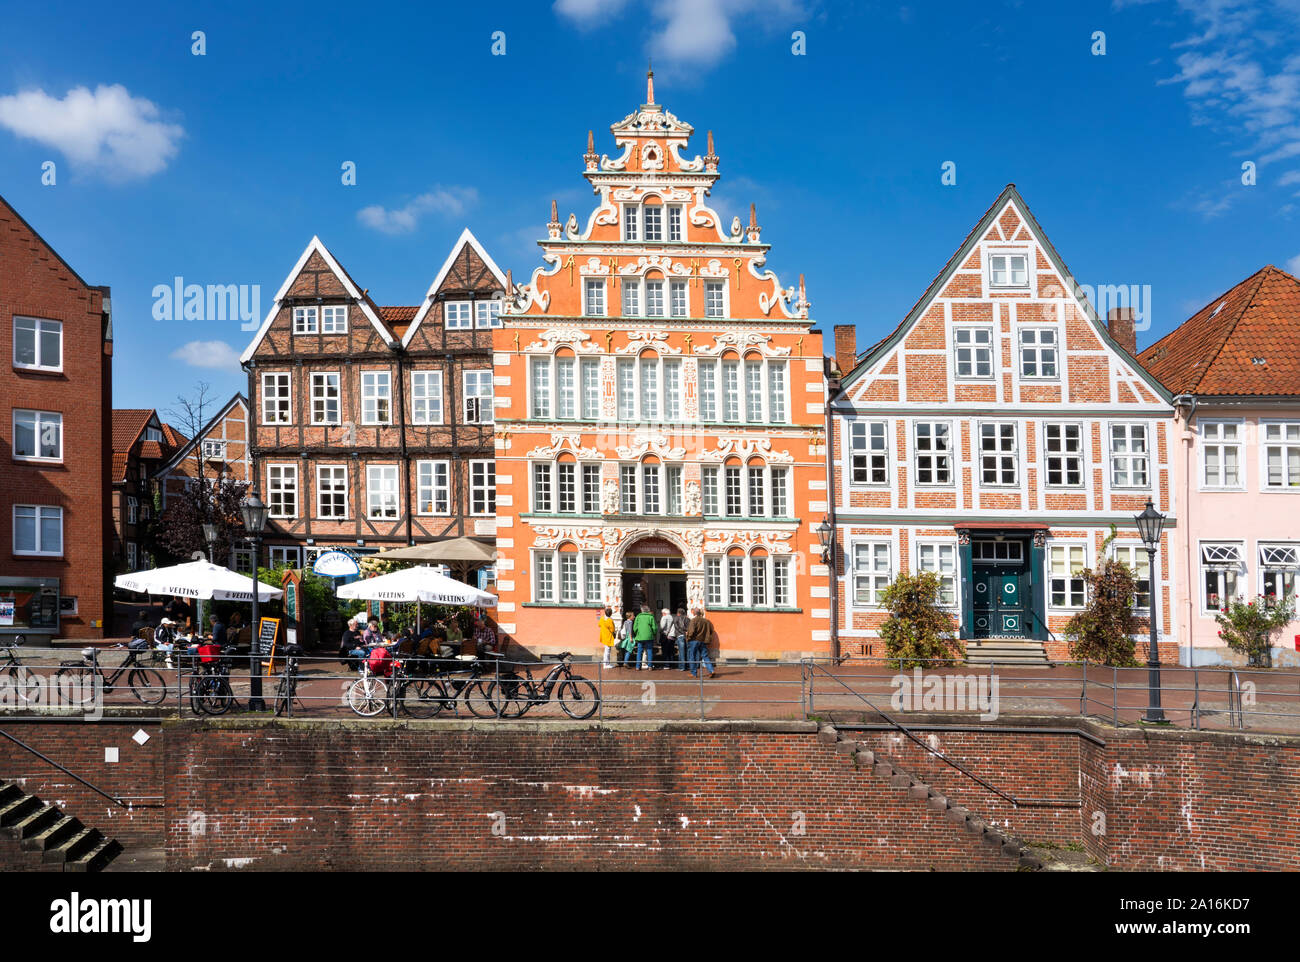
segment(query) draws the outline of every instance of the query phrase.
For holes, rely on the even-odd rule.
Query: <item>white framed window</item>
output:
[[[723,471],[724,494],[723,507],[725,517],[741,517],[743,513],[743,489],[742,468],[738,466],[724,466]]]
[[[127,562],[128,571],[136,571],[138,567],[138,551],[136,542],[127,542],[126,546]]]
[[[725,317],[725,304],[726,286],[724,281],[705,281],[704,286],[705,310],[705,318],[720,318]]]
[[[989,286],[996,288],[1023,288],[1028,286],[1027,253],[994,253],[989,255]]]
[[[644,241],[651,243],[659,243],[663,241],[664,213],[662,205],[647,204],[642,208]]]
[[[661,465],[655,464],[643,464],[641,472],[641,486],[642,514],[662,514],[661,485]]]
[[[1055,328],[1021,328],[1019,333],[1021,370],[1020,375],[1022,379],[1055,379],[1059,377],[1057,332]]]
[[[606,312],[605,303],[605,281],[597,279],[586,279],[584,290],[584,314],[588,316],[605,316]]]
[[[891,546],[890,542],[860,542],[852,544],[850,556],[852,565],[853,603],[860,607],[880,607],[883,592],[892,581]]]
[[[623,514],[634,515],[638,513],[639,505],[637,477],[637,465],[620,465],[620,509]]]
[[[1272,607],[1278,603],[1295,600],[1296,573],[1300,568],[1300,546],[1295,543],[1260,543],[1259,548],[1260,582],[1260,595],[1264,598],[1266,607]]]
[[[681,318],[687,317],[689,313],[689,296],[688,281],[670,281],[669,293],[670,297],[670,313],[672,317]]]
[[[1135,582],[1134,610],[1149,611],[1151,602],[1151,582],[1150,559],[1143,545],[1118,543],[1111,546],[1112,557],[1124,563],[1133,574]]]
[[[13,508],[13,554],[20,555],[62,556],[63,552],[63,508],[55,506],[16,504]]]
[[[49,462],[60,462],[63,458],[62,439],[62,415],[56,412],[16,409],[13,412],[13,458],[17,460]]]
[[[1240,599],[1244,591],[1246,572],[1242,544],[1238,542],[1202,542],[1200,548],[1202,583],[1202,612],[1209,614],[1226,609],[1231,601]]]
[[[668,231],[667,241],[671,242],[680,242],[683,238],[683,209],[681,205],[667,205]]]
[[[918,421],[914,423],[914,461],[915,483],[919,485],[950,485],[954,482],[951,467],[951,442],[949,422]]]
[[[665,282],[661,280],[646,280],[645,285],[645,311],[647,317],[665,317]]]
[[[702,483],[702,513],[706,516],[719,516],[719,468],[706,466],[701,469]]]
[[[533,570],[533,598],[534,602],[580,605],[599,605],[603,599],[601,558],[599,553],[569,550],[553,549],[536,549],[532,552]]]
[[[439,370],[411,371],[411,382],[412,423],[416,425],[441,425],[443,421],[443,372]]]
[[[745,588],[745,566],[746,559],[742,556],[733,555],[725,557],[726,567],[726,583],[727,593],[726,604],[730,607],[740,607],[746,605]]]
[[[1110,432],[1111,483],[1113,487],[1136,488],[1149,488],[1149,461],[1148,428],[1145,424],[1111,424]]]
[[[548,514],[554,511],[554,462],[534,462],[532,466],[532,509],[534,513]]]
[[[603,599],[602,568],[601,556],[597,553],[584,553],[582,557],[583,571],[583,597],[586,604],[600,604]]]
[[[600,363],[598,359],[592,358],[583,358],[580,363],[581,389],[581,419],[586,420],[595,420],[599,419],[600,399]]]
[[[600,485],[601,469],[599,465],[591,464],[583,464],[581,468],[582,487],[581,502],[582,513],[596,515],[600,514]]]
[[[470,470],[470,514],[479,516],[495,514],[495,460],[471,460],[469,464]]]
[[[492,370],[483,370],[463,371],[464,399],[464,422],[471,424],[489,424],[494,422]]]
[[[636,361],[632,359],[620,358],[616,363],[617,406],[619,420],[624,421],[636,420]]]
[[[1262,423],[1263,437],[1262,451],[1264,460],[1263,473],[1265,490],[1300,489],[1300,421],[1266,421]]]
[[[348,305],[326,305],[321,308],[321,334],[345,334],[348,330]]]
[[[659,369],[657,360],[649,358],[641,358],[638,364],[640,379],[640,418],[646,420],[657,420],[659,416],[660,391],[659,386]]]
[[[956,378],[977,379],[988,379],[993,377],[992,329],[985,327],[959,327],[954,329],[955,374]]]
[[[567,461],[554,464],[556,495],[556,505],[559,512],[572,514],[577,512],[578,498],[578,467],[575,462]]]
[[[576,372],[577,360],[573,357],[558,357],[554,359],[555,369],[556,401],[556,417],[569,420],[576,418],[577,408],[577,399]]]
[[[1013,422],[994,423],[984,422],[980,424],[980,477],[982,486],[1015,486],[1018,482],[1018,460],[1017,425]]]
[[[503,299],[493,298],[485,300],[479,300],[475,302],[475,327],[482,329],[500,328],[501,324],[500,318]]]
[[[341,398],[339,373],[312,373],[310,384],[313,425],[333,425],[340,423],[341,413],[340,404]]]
[[[127,515],[126,520],[128,524],[136,524],[139,520],[139,503],[138,499],[132,496],[127,496]]]
[[[153,426],[146,426],[142,434],[143,440],[150,441],[163,442],[164,438],[161,429]]]
[[[13,364],[14,368],[57,372],[62,370],[62,323],[58,321],[19,316],[14,316]]]
[[[205,460],[217,460],[222,461],[226,459],[227,443],[225,440],[214,440],[206,439],[201,442],[201,457]]]
[[[268,516],[275,518],[296,518],[298,514],[298,466],[293,464],[267,464],[267,492]]]
[[[268,561],[272,568],[284,567],[297,568],[301,567],[301,550],[300,546],[272,545],[268,548]]]
[[[675,517],[680,517],[684,512],[683,491],[683,470],[681,466],[666,466],[664,470],[665,486],[665,493],[667,501],[666,514]]]
[[[459,330],[470,329],[472,325],[473,303],[469,301],[446,301],[444,305],[444,327],[449,330]]]
[[[532,357],[530,363],[531,417],[536,418],[550,418],[552,414],[552,402],[553,398],[551,382],[552,357]]]
[[[372,519],[396,519],[399,515],[399,484],[398,467],[394,465],[368,465],[367,470],[367,516]]]
[[[238,546],[232,549],[232,570],[244,574],[252,576],[253,572],[253,548]]]
[[[1044,430],[1046,465],[1046,484],[1050,487],[1081,487],[1084,482],[1084,463],[1082,429],[1080,424],[1064,423],[1060,424],[1045,424]]]
[[[773,605],[778,608],[793,607],[793,584],[792,561],[788,558],[772,558],[773,578]]]
[[[765,468],[761,466],[749,466],[747,470],[746,485],[748,493],[748,516],[753,517],[762,517],[766,515],[767,511],[765,475]]]
[[[1075,544],[1054,544],[1048,546],[1048,558],[1049,606],[1058,609],[1082,609],[1086,603],[1086,582],[1083,573],[1087,566],[1085,545]]]
[[[1201,441],[1201,484],[1203,488],[1239,490],[1244,490],[1244,478],[1242,474],[1242,426],[1240,421],[1202,421],[1200,425]]]
[[[664,409],[663,416],[666,421],[671,422],[679,421],[683,417],[682,398],[682,361],[675,359],[668,359],[663,361],[664,389]]]
[[[293,333],[297,335],[306,334],[316,334],[319,330],[319,311],[317,307],[293,307]]]
[[[955,607],[957,603],[957,590],[956,567],[957,548],[953,542],[919,542],[917,546],[917,571],[931,571],[938,575],[940,582],[939,603],[945,607]]]
[[[706,584],[706,604],[711,607],[719,607],[723,605],[723,594],[721,568],[721,559],[716,557],[705,558]]]
[[[450,513],[450,490],[449,475],[450,463],[445,460],[417,460],[417,515],[446,515]]]
[[[739,422],[741,417],[740,364],[739,360],[722,360],[721,365],[722,405],[722,421],[727,422]]]
[[[346,465],[317,465],[317,517],[324,519],[342,519],[348,517],[348,469]]]
[[[1022,563],[1024,554],[1024,545],[1019,541],[973,540],[971,544],[971,550],[972,562],[978,564],[989,564]]]
[[[764,409],[764,365],[762,361],[746,360],[744,364],[745,420],[751,422],[765,423]]]
[[[768,559],[764,557],[750,557],[750,605],[754,607],[765,607],[769,605],[768,590]]]
[[[703,362],[698,365],[698,374],[700,398],[699,402],[701,420],[707,423],[717,421],[717,373],[715,364],[708,362]]]
[[[789,468],[770,468],[770,491],[772,516],[779,518],[790,516],[789,501]]]
[[[639,241],[639,204],[623,204],[623,241]]]
[[[291,373],[283,373],[264,373],[261,380],[262,392],[262,423],[266,425],[292,424]]]
[[[391,371],[361,371],[361,419],[363,424],[372,425],[390,424],[392,415],[391,404]]]
[[[640,286],[636,281],[625,279],[621,285],[622,295],[622,316],[640,316],[641,312],[640,301]]]
[[[768,422],[775,424],[786,422],[787,418],[786,391],[786,362],[768,360],[766,364],[768,387]]]

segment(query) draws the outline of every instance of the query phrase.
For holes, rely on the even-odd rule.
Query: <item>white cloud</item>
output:
[[[1300,253],[1285,262],[1285,269],[1293,275],[1300,276]]]
[[[239,354],[235,349],[225,342],[217,340],[209,341],[195,340],[185,344],[171,353],[170,358],[193,367],[231,371],[240,371]]]
[[[738,44],[732,25],[739,20],[768,29],[787,26],[806,14],[799,0],[642,0],[656,23],[648,42],[649,52],[656,63],[679,64],[690,66],[711,66],[730,54]],[[630,0],[556,0],[554,10],[581,29],[590,30],[609,25],[629,4]]]
[[[432,190],[416,197],[400,208],[388,209],[380,205],[372,205],[359,210],[357,214],[358,221],[364,226],[391,235],[410,233],[415,230],[421,217],[428,213],[439,213],[453,218],[462,216],[466,210],[477,202],[478,194],[476,188],[453,186],[449,187],[435,186]]]
[[[123,85],[98,85],[93,92],[83,86],[71,89],[62,100],[36,88],[0,98],[0,125],[21,137],[33,140],[59,151],[73,162],[97,169],[111,179],[121,180],[146,177],[163,170],[178,151],[178,142],[185,135],[182,126],[162,121],[159,106],[146,99],[132,96]]]

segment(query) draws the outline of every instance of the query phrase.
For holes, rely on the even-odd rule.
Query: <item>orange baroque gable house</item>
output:
[[[704,605],[717,628],[724,657],[793,657],[829,651],[828,590],[815,530],[827,511],[824,454],[825,389],[820,332],[812,329],[803,284],[785,289],[769,269],[753,206],[745,227],[737,216],[727,226],[706,200],[719,175],[711,134],[704,157],[684,154],[693,129],[654,101],[652,73],[644,105],[611,128],[618,154],[598,155],[589,132],[584,174],[600,200],[583,224],[572,214],[561,224],[554,202],[540,267],[526,285],[508,288],[501,329],[495,332],[498,588],[502,631],[533,652],[597,652],[596,609],[607,605],[616,610]]]

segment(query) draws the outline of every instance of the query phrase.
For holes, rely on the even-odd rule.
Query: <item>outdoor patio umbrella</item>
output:
[[[131,591],[153,595],[173,596],[207,600],[251,601],[254,582],[251,578],[207,561],[194,561],[157,569],[146,570],[118,576],[114,583],[116,587]],[[267,601],[281,597],[284,593],[281,589],[257,582],[258,601]]]
[[[470,605],[480,607],[496,607],[496,596],[450,578],[428,566],[417,566],[373,578],[363,579],[340,587],[337,592],[340,598],[402,602],[416,602],[453,605]]]
[[[375,557],[379,560],[404,560],[445,563],[467,563],[474,564],[489,563],[494,560],[495,552],[493,548],[473,539],[464,536],[446,540],[431,542],[384,551]]]

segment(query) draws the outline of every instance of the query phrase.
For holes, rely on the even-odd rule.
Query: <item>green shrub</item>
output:
[[[964,647],[956,635],[952,615],[940,605],[941,580],[936,573],[927,571],[914,574],[900,572],[882,594],[882,605],[890,613],[878,630],[891,660],[900,669],[916,666],[927,667],[931,660],[959,660],[964,658]]]
[[[1250,666],[1271,667],[1271,643],[1273,634],[1279,631],[1293,620],[1295,612],[1294,599],[1284,598],[1280,603],[1272,595],[1259,597],[1254,601],[1244,602],[1236,598],[1230,602],[1227,609],[1216,614],[1215,618],[1220,628],[1218,634],[1233,651],[1246,655]]]

